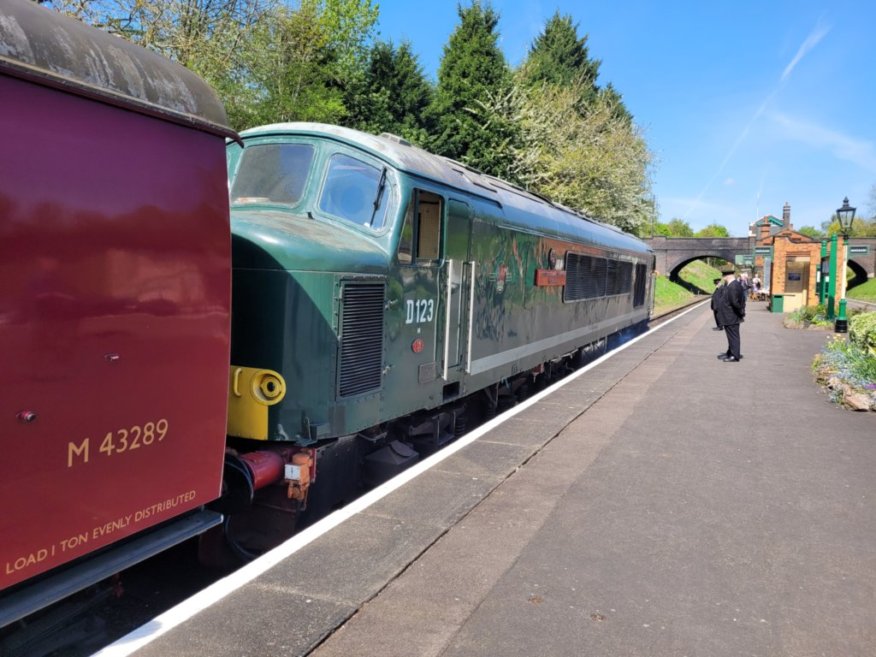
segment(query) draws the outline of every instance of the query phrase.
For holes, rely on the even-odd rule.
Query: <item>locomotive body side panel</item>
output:
[[[602,246],[597,241],[599,234],[582,221],[577,236],[544,230],[522,230],[520,224],[510,224],[488,204],[479,204],[480,211],[474,224],[472,244],[472,258],[477,264],[476,289],[469,390],[475,389],[564,355],[575,349],[604,337],[622,328],[647,319],[647,310],[633,310],[631,290],[622,294],[601,296],[587,301],[569,302],[564,299],[563,285],[537,286],[537,271],[549,269],[552,250],[561,267],[567,253],[590,253],[607,259],[632,263],[644,261],[644,254]]]
[[[0,515],[0,590],[92,552],[215,499],[220,491],[224,439],[230,305],[230,240],[222,137],[0,73],[0,130],[5,137],[0,190],[0,344],[6,384],[0,399],[2,453],[10,466],[0,483],[3,511]]]

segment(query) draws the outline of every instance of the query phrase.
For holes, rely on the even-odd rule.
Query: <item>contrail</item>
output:
[[[687,210],[683,218],[686,222],[689,215],[711,188],[717,178],[722,174],[725,167],[748,135],[753,125],[765,111],[772,100],[782,88],[799,62],[829,33],[831,26],[821,26],[821,19],[819,19],[818,24],[802,43],[795,55],[783,71],[776,86],[756,110],[730,148],[717,170]]]
[[[814,48],[827,34],[832,29],[828,26],[820,27],[816,25],[816,29],[806,38],[794,57],[784,70],[781,77],[782,81],[786,80],[796,66],[808,52]]]

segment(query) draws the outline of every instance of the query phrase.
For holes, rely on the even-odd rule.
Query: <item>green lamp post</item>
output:
[[[846,333],[848,330],[848,321],[846,315],[846,301],[845,297],[846,287],[846,274],[848,245],[848,241],[854,219],[856,208],[849,205],[848,197],[845,197],[841,208],[837,209],[836,213],[840,224],[843,241],[842,266],[837,283],[840,287],[840,295],[839,308],[835,323],[835,332],[840,333]]]

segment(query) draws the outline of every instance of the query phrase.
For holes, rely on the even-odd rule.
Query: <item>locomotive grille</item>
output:
[[[381,385],[383,362],[383,328],[385,287],[383,283],[369,283],[367,284],[348,284],[344,287],[341,317],[339,397],[347,397],[361,394],[379,389]]]
[[[567,275],[564,296],[564,301],[568,302],[624,294],[629,294],[632,288],[633,266],[630,262],[584,255],[568,252],[566,256],[566,269]]]

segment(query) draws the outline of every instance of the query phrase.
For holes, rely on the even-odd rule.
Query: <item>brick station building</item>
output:
[[[790,206],[787,202],[783,208],[783,216],[781,221],[769,214],[754,223],[755,245],[755,270],[763,273],[763,282],[770,295],[772,310],[779,312],[791,312],[801,307],[818,305],[819,299],[817,284],[821,279],[822,264],[821,241],[813,239],[794,230],[791,223]],[[842,254],[843,240],[841,234],[838,238],[838,252]]]

